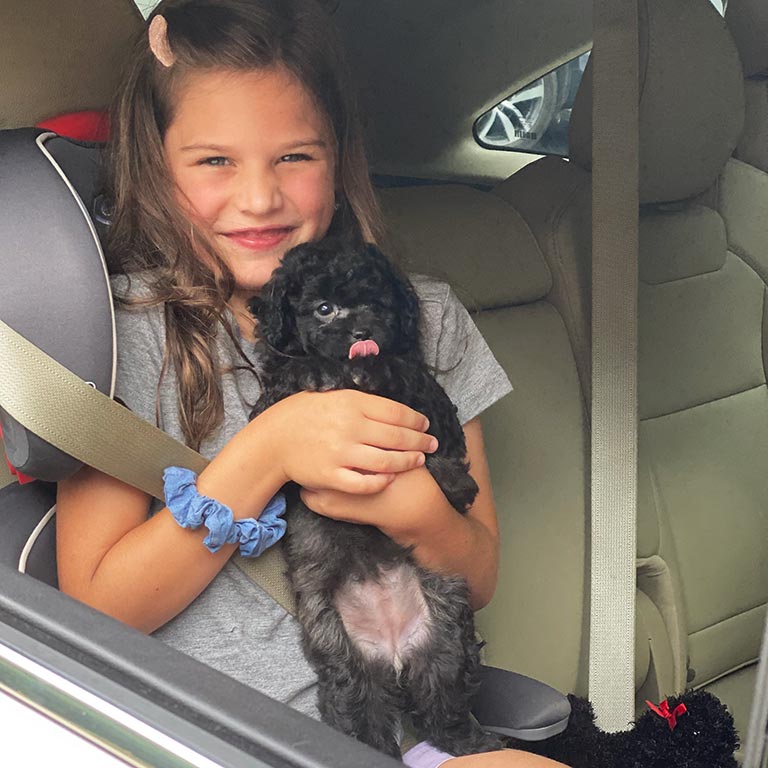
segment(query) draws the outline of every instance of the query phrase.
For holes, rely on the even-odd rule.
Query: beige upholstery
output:
[[[746,113],[744,130],[735,153],[735,157],[764,171],[768,171],[768,4],[762,0],[730,0],[726,14],[726,21],[737,45],[742,62],[745,80]]]
[[[698,0],[639,0],[640,34],[640,201],[646,203],[682,200],[706,189],[714,180],[735,146],[742,128],[743,98],[741,88],[732,89],[734,74],[739,71],[739,60],[733,41],[723,32],[724,20],[711,8],[697,9]],[[591,67],[589,67],[577,97],[570,126],[570,157],[587,170],[591,167],[592,130],[591,97]],[[691,89],[691,82],[698,82],[707,87]]]
[[[738,139],[743,116],[742,77],[735,47],[717,12],[699,0],[639,0],[642,27],[641,182],[639,333],[638,604],[636,666],[639,704],[654,687],[663,695],[687,686],[710,686],[734,711],[739,729],[745,730],[768,594],[768,515],[768,396],[764,334],[766,283],[768,276],[768,185],[743,163],[732,161],[717,181]],[[588,377],[590,209],[589,203],[591,126],[589,68],[572,117],[572,163],[550,158],[530,165],[495,190],[524,215],[543,250],[555,280],[552,295],[573,334],[581,376]]]
[[[422,187],[382,190],[380,195],[401,256],[407,268],[446,277],[470,306],[483,308],[473,316],[516,389],[482,416],[501,529],[502,550],[499,586],[491,605],[478,614],[478,626],[487,643],[485,661],[539,678],[563,690],[585,693],[585,650],[584,633],[586,454],[583,402],[571,347],[562,317],[548,299],[552,279],[531,231],[512,208],[493,196],[467,187]]]
[[[142,27],[141,17],[132,0],[68,0],[64,3],[47,0],[26,0],[10,3],[8,8],[3,8],[0,32],[0,129],[33,125],[39,120],[66,112],[105,108],[111,99],[124,58],[131,41]]]
[[[745,77],[755,77],[768,72],[768,40],[765,33],[768,28],[768,5],[762,0],[728,0],[726,11],[726,22],[738,49],[744,71]]]

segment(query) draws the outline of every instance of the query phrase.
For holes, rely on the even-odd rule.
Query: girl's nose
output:
[[[280,208],[282,204],[282,197],[278,178],[273,171],[265,169],[259,169],[248,172],[242,172],[238,181],[237,204],[240,212],[258,215],[264,215]]]

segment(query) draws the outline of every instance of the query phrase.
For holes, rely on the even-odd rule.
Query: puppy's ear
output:
[[[290,299],[292,281],[284,269],[278,268],[267,283],[263,287],[260,295],[252,298],[249,303],[249,309],[257,320],[259,335],[269,347],[290,354],[295,351],[296,341],[296,330],[295,319]]]
[[[400,308],[399,318],[403,351],[409,351],[418,347],[420,342],[420,303],[417,295],[410,281],[398,274],[396,282],[395,292],[397,303]]]
[[[365,254],[376,263],[384,277],[392,286],[398,313],[398,319],[400,326],[397,351],[401,353],[406,352],[418,347],[419,343],[420,303],[417,295],[411,283],[398,267],[375,246],[369,243],[365,247]]]

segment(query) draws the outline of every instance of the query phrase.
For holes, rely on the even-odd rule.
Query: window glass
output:
[[[474,124],[474,134],[477,141],[486,148],[566,156],[568,149],[567,136],[572,106],[589,54],[586,53],[569,61],[507,97],[479,117]],[[724,14],[727,0],[709,0],[719,13]]]
[[[145,19],[147,17],[154,7],[158,4],[159,0],[135,0],[136,5],[141,12]]]
[[[573,102],[590,54],[586,53],[569,61],[506,98],[478,118],[474,126],[475,138],[481,145],[490,149],[500,149],[566,156],[568,150],[567,133]]]

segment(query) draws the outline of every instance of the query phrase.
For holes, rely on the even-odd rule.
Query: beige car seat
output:
[[[464,302],[514,386],[514,391],[481,415],[501,531],[500,581],[492,603],[477,615],[478,627],[486,642],[486,663],[535,677],[565,692],[586,694],[584,622],[585,594],[586,466],[587,448],[583,402],[574,357],[561,314],[551,302],[552,275],[529,228],[511,206],[491,194],[467,187],[452,185],[387,189],[379,191],[394,237],[389,251],[401,258],[406,269],[446,279]]]
[[[766,275],[735,241],[732,220],[743,216],[744,195],[717,182],[741,133],[744,109],[742,80],[737,53],[723,20],[709,4],[695,0],[641,0],[640,199],[638,561],[637,639],[638,703],[690,687],[707,687],[729,704],[742,734],[746,727],[768,594],[768,514],[768,397],[764,352]],[[571,162],[549,157],[530,165],[495,190],[519,210],[533,230],[556,278],[553,294],[571,333],[585,390],[589,392],[591,87],[589,67],[571,117]],[[759,221],[750,217],[752,233]]]

